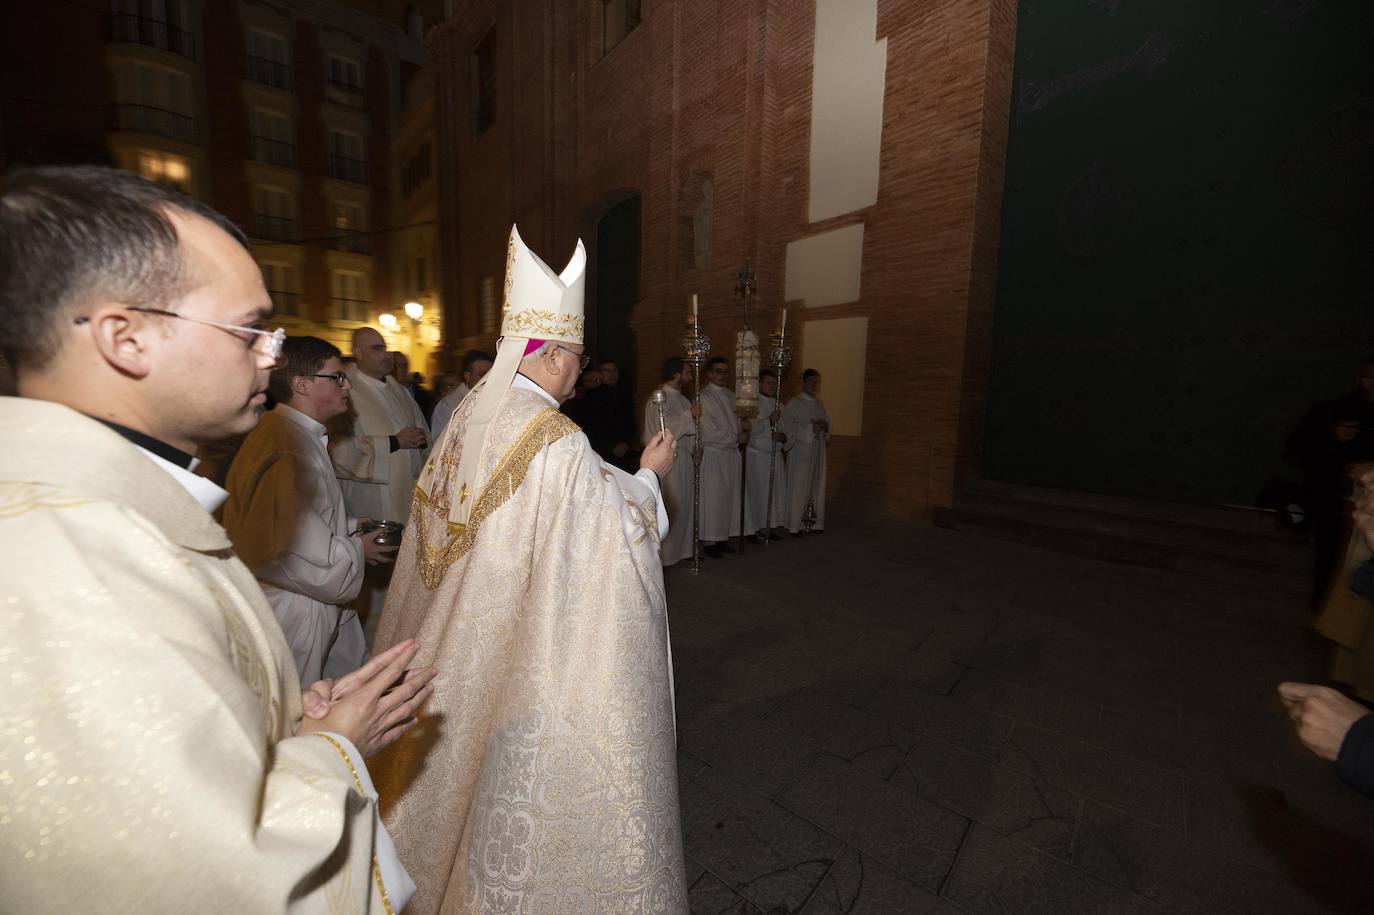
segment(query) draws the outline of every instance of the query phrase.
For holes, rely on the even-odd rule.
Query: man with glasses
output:
[[[341,897],[372,913],[403,906],[411,887],[379,823],[365,759],[398,738],[429,691],[433,670],[404,671],[419,646],[404,642],[347,677],[302,692],[288,648],[267,600],[210,513],[227,494],[191,472],[196,445],[248,432],[258,420],[283,336],[267,327],[272,305],[244,238],[232,224],[197,201],[124,172],[86,166],[13,172],[0,187],[0,317],[6,358],[15,366],[19,397],[0,399],[6,447],[0,450],[0,696],[0,804],[8,853],[0,857],[0,911],[323,911]]]
[[[358,596],[366,564],[389,564],[397,548],[376,543],[384,529],[362,532],[358,519],[346,515],[343,496],[328,453],[326,426],[333,418],[348,411],[351,384],[343,370],[340,350],[323,340],[309,336],[287,338],[281,358],[269,377],[268,390],[277,404],[245,439],[230,469],[227,484],[230,496],[224,510],[224,524],[239,556],[257,577],[284,631],[303,686],[324,678],[335,679],[360,667],[367,659],[367,644],[355,609],[344,605]]]

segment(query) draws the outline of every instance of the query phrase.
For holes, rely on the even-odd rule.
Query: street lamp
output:
[[[408,317],[413,321],[418,322],[424,313],[424,309],[421,303],[415,301],[411,301],[404,304],[403,308]]]
[[[397,318],[392,314],[388,313],[384,313],[379,316],[378,320],[381,325],[388,330],[396,331],[398,323]]]

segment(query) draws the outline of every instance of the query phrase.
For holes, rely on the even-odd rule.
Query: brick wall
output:
[[[731,352],[740,309],[732,288],[741,259],[749,257],[760,289],[753,329],[768,333],[781,306],[785,247],[790,240],[862,219],[866,226],[861,300],[852,304],[792,311],[804,318],[868,317],[869,326],[863,436],[834,439],[829,484],[832,499],[915,517],[951,500],[956,480],[976,471],[981,440],[1015,22],[1013,0],[879,0],[878,36],[889,40],[878,202],[856,214],[815,224],[806,221],[815,5],[781,0],[644,2],[644,22],[601,57],[599,2],[479,0],[439,28],[431,39],[436,59],[440,207],[446,335],[460,347],[494,342],[480,333],[477,292],[481,276],[501,276],[508,225],[516,219],[527,242],[558,267],[579,234],[594,252],[596,220],[629,193],[642,196],[641,300],[631,320],[639,342],[637,393],[642,399],[654,385],[660,360],[678,352],[689,295],[700,295],[704,325],[718,352]],[[683,261],[684,188],[694,173],[710,171],[715,188],[711,262],[699,269]],[[495,29],[497,109],[496,124],[479,138],[471,130],[470,54],[489,29]],[[807,354],[798,351],[785,394],[796,391]]]

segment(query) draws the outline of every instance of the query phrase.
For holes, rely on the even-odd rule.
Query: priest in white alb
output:
[[[759,540],[774,538],[773,529],[784,526],[786,517],[787,487],[785,453],[791,449],[786,434],[781,431],[782,407],[776,398],[778,383],[776,370],[765,368],[759,374],[758,415],[749,420],[748,458],[746,463],[747,483],[745,490],[745,534],[756,534]],[[770,512],[770,467],[772,482],[771,505],[771,521],[764,521]]]
[[[813,519],[810,530],[820,531],[824,529],[826,473],[826,445],[830,437],[830,417],[824,405],[817,396],[821,380],[821,374],[815,369],[805,369],[802,378],[803,390],[785,405],[783,414],[782,428],[792,446],[787,459],[788,494],[786,522],[789,532],[796,535],[808,529],[807,518]]]
[[[369,654],[356,610],[346,605],[356,597],[363,583],[365,563],[389,563],[396,548],[376,544],[381,529],[363,534],[347,513],[327,449],[326,423],[348,410],[350,384],[342,366],[340,350],[323,340],[307,336],[287,338],[280,360],[269,378],[269,391],[278,403],[246,437],[231,465],[226,484],[230,496],[224,507],[224,524],[238,554],[259,581],[284,631],[303,684],[344,675],[361,666]]]
[[[437,403],[431,416],[432,444],[437,446],[456,409],[476,385],[492,367],[493,359],[488,353],[478,350],[470,350],[464,356],[461,367],[461,381],[454,389],[450,391]]]
[[[257,421],[284,334],[266,326],[273,307],[247,240],[233,224],[204,204],[125,171],[88,166],[11,171],[0,188],[0,346],[16,367],[19,397],[0,397],[0,606],[0,722],[0,913],[392,913],[405,907],[411,887],[378,816],[367,758],[398,736],[428,692],[433,670],[404,671],[417,646],[403,642],[342,680],[303,689],[272,608],[211,514],[227,494],[194,471],[196,445],[247,433]]]
[[[379,332],[371,328],[361,328],[353,333],[353,362],[345,372],[352,386],[351,398],[354,414],[351,434],[331,436],[330,450],[349,514],[357,517],[406,523],[414,486],[428,454],[429,429],[417,403],[392,375],[394,360]]]
[[[684,913],[687,907],[677,787],[671,666],[659,544],[667,526],[658,478],[670,470],[676,453],[671,433],[651,438],[635,476],[603,462],[576,424],[559,412],[584,365],[583,300],[586,259],[581,243],[561,275],[546,267],[511,230],[500,341],[494,367],[458,410],[420,480],[377,638],[380,646],[417,635],[443,680],[417,729],[381,759],[379,781],[391,802],[383,813],[418,888],[410,913]]]
[[[669,529],[660,546],[660,556],[664,567],[670,566],[693,555],[693,469],[691,460],[675,461],[672,469],[661,478],[664,505],[669,521]],[[699,410],[682,392],[689,374],[681,357],[672,357],[665,361],[661,374],[662,382],[657,390],[662,392],[662,424],[682,449],[690,451],[695,441],[695,413]],[[660,405],[651,397],[645,404],[642,444],[647,446],[660,431]]]
[[[701,505],[700,536],[705,554],[713,558],[736,552],[727,540],[739,534],[740,518],[741,445],[745,443],[747,437],[735,412],[735,393],[724,386],[729,378],[729,361],[723,357],[715,357],[709,361],[707,373],[708,382],[701,391]]]

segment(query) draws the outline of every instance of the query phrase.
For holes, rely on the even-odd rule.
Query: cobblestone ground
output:
[[[679,774],[692,910],[699,913],[1344,912],[1374,912],[1374,803],[1344,789],[1330,767],[1297,744],[1274,690],[1283,678],[1321,679],[1326,647],[1307,631],[1302,583],[1237,572],[1232,581],[1114,565],[920,525],[874,524],[792,539],[707,563],[697,576],[686,563],[667,570],[679,723]]]

